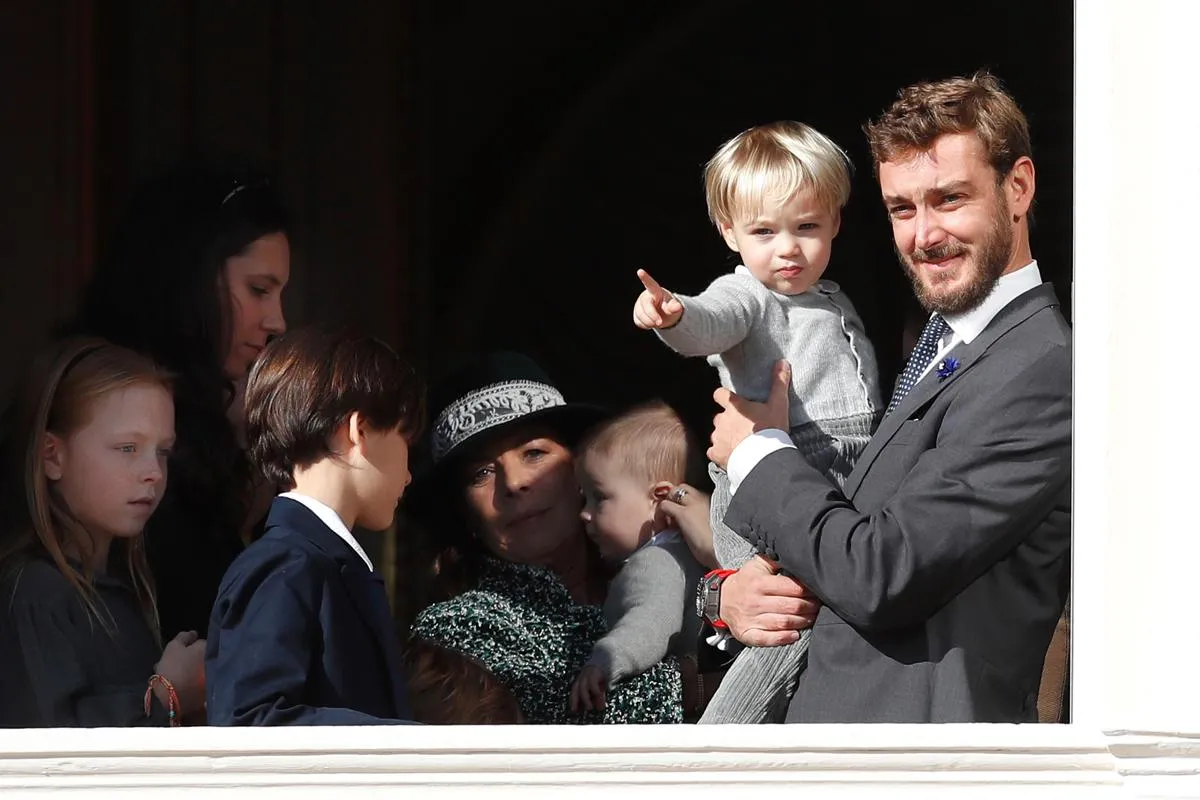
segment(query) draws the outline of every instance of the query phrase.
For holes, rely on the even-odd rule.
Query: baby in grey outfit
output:
[[[700,634],[700,621],[694,612],[694,591],[705,570],[696,562],[683,538],[660,513],[659,503],[674,486],[689,479],[689,464],[696,464],[696,450],[680,418],[666,404],[656,403],[637,408],[601,425],[581,443],[575,464],[585,503],[581,515],[587,530],[605,560],[622,566],[609,587],[604,609],[610,632],[595,644],[571,691],[571,707],[577,711],[602,706],[608,688],[622,680],[643,673],[670,654],[683,658],[694,658]]]
[[[723,145],[704,169],[709,215],[727,244],[743,261],[731,274],[720,276],[699,296],[669,293],[644,271],[638,271],[645,288],[635,304],[634,321],[641,328],[654,330],[667,345],[684,356],[705,356],[718,371],[721,385],[750,400],[766,401],[777,360],[786,359],[793,369],[789,394],[790,436],[804,457],[841,487],[872,434],[883,410],[874,352],[852,303],[834,282],[822,279],[850,190],[849,162],[843,151],[824,135],[799,122],[777,122],[747,130]],[[796,644],[773,648],[748,648],[739,654],[700,722],[760,723],[781,721],[806,660],[809,634],[806,630]],[[715,487],[711,505],[715,553],[723,568],[736,569],[755,554],[754,549],[722,521],[731,498],[727,474],[714,463],[709,468]],[[737,649],[726,633],[711,640],[724,649]]]

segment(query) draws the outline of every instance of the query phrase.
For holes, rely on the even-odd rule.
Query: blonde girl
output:
[[[4,516],[0,542],[0,727],[173,725],[203,709],[203,642],[195,631],[182,632],[162,649],[141,532],[160,501],[166,484],[166,462],[174,440],[174,406],[168,376],[144,356],[92,337],[64,340],[36,360],[10,408],[0,511]]]

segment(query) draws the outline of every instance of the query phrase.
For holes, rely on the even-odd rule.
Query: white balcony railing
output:
[[[4,732],[0,737],[0,798],[16,800],[58,792],[98,797],[202,796],[277,795],[293,799],[392,796],[401,789],[422,797],[539,796],[655,798],[719,794],[724,797],[792,790],[804,797],[1011,797],[1200,797],[1200,737],[1160,734],[1103,734],[1077,726],[954,726],[865,726],[589,727],[217,729]]]

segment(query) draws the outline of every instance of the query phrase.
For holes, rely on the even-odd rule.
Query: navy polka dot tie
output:
[[[891,413],[916,384],[936,355],[942,338],[951,328],[940,315],[935,313],[930,318],[923,330],[896,385],[885,415]]]

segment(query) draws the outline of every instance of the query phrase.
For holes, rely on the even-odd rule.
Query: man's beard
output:
[[[928,249],[916,249],[908,259],[897,250],[897,255],[914,288],[917,299],[926,310],[943,315],[964,313],[975,308],[987,298],[1007,266],[1011,256],[1013,236],[1009,221],[1007,208],[1002,195],[997,200],[991,227],[983,239],[976,247],[973,256],[964,259],[957,272],[973,267],[973,274],[968,275],[965,284],[951,290],[938,288],[959,275],[936,275],[928,285],[923,279],[918,264],[927,261],[936,261],[970,254],[970,249],[959,241],[953,240]]]

